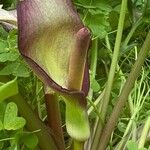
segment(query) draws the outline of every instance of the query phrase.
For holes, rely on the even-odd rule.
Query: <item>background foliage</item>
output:
[[[92,64],[96,58],[96,64],[92,67],[96,67],[96,72],[90,66],[91,90],[93,94],[89,96],[89,101],[88,108],[91,110],[91,101],[95,107],[89,112],[89,118],[91,126],[92,127],[94,120],[98,116],[97,107],[95,103],[103,90],[108,76],[112,55],[116,34],[121,0],[75,0],[74,3],[85,25],[90,28],[92,35],[92,43],[97,42],[97,52],[95,52],[94,43],[91,47],[89,53],[89,64]],[[0,26],[0,96],[2,91],[5,91],[6,95],[8,95],[10,87],[15,89],[15,84],[9,83],[5,83],[9,80],[13,80],[13,83],[18,82],[18,88],[14,93],[19,91],[23,96],[31,105],[34,111],[39,114],[41,119],[46,122],[46,111],[43,99],[43,88],[42,84],[28,67],[18,52],[17,43],[17,31],[12,31],[8,33]],[[120,143],[124,142],[124,146],[129,150],[138,150],[138,143],[142,133],[142,129],[148,117],[150,117],[150,62],[150,54],[145,61],[141,74],[136,82],[128,101],[128,102],[119,120],[119,122],[110,140],[109,149],[117,149]],[[148,31],[150,28],[150,5],[149,1],[139,0],[128,1],[128,11],[126,17],[123,35],[122,47],[121,47],[117,70],[108,110],[108,117],[111,112],[116,102],[116,99],[129,72],[135,60]],[[24,150],[30,150],[37,149],[38,140],[34,133],[27,131],[25,125],[25,119],[18,115],[18,109],[15,103],[11,102],[11,98],[5,96],[0,104],[0,150],[15,150],[19,149]],[[16,0],[1,0],[0,2],[6,10],[10,10],[16,8]],[[128,43],[126,45],[127,37],[131,31],[136,25],[136,30]],[[142,150],[150,149],[150,132],[146,141],[145,148],[141,149]],[[63,102],[61,102],[61,112],[64,123],[64,114],[65,110]],[[67,145],[69,146],[70,140],[66,132],[65,133],[65,140]],[[141,19],[140,24],[136,23]],[[3,100],[7,98],[4,102]]]

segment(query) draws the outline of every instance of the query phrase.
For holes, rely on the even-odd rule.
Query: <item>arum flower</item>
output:
[[[38,76],[46,85],[50,87],[55,91],[65,97],[66,107],[66,125],[68,133],[75,139],[83,141],[89,137],[89,129],[87,117],[86,112],[86,96],[88,91],[89,85],[87,62],[86,58],[90,40],[90,34],[88,29],[84,26],[79,17],[70,0],[28,0],[23,0],[18,2],[17,10],[19,39],[18,43],[20,52],[25,59]],[[10,23],[16,26],[17,19],[8,13],[8,12],[0,10],[5,13],[6,17],[2,18],[2,15],[0,20],[4,23]]]

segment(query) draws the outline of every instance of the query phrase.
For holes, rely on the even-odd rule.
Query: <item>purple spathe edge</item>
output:
[[[41,80],[42,81],[47,85],[53,89],[55,91],[56,91],[65,96],[72,97],[77,100],[78,100],[78,102],[82,105],[80,106],[86,107],[87,104],[86,97],[88,93],[89,87],[89,80],[88,65],[86,64],[84,75],[84,77],[82,91],[70,90],[67,89],[62,87],[59,85],[51,78],[49,76],[39,65],[30,58],[26,56],[23,53],[22,55],[26,61],[34,71],[36,74]]]
[[[27,4],[29,5],[30,0],[25,0],[23,1],[18,3],[17,10],[18,15],[19,37],[19,48],[20,52],[25,59],[33,70],[46,85],[50,87],[55,91],[67,97],[69,97],[72,99],[79,100],[79,104],[80,103],[84,106],[86,106],[86,97],[88,93],[89,87],[89,78],[88,67],[87,63],[86,63],[84,71],[84,76],[83,80],[82,89],[81,91],[74,90],[70,90],[62,87],[58,84],[41,68],[39,64],[38,64],[31,58],[30,58],[25,50],[29,48],[30,43],[33,43],[27,38],[32,36],[31,35],[31,33],[34,34],[34,32],[29,32],[30,34],[27,34],[28,30],[28,29],[26,25],[27,22],[29,26],[30,21],[32,20],[28,19],[30,18],[26,19],[25,16],[28,15],[27,17],[29,17],[30,14],[29,13],[27,14]],[[66,6],[70,11],[69,11],[72,22],[74,25],[73,31],[75,35],[81,28],[85,27],[84,26],[71,2],[72,1],[67,0],[64,2]],[[32,0],[35,1],[36,3],[36,0]]]

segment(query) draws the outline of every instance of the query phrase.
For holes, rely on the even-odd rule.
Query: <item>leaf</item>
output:
[[[29,75],[29,71],[26,66],[23,62],[12,62],[14,63],[9,64],[3,68],[0,72],[0,75],[11,75],[11,74],[17,77],[28,77]]]
[[[11,5],[15,0],[1,0],[2,3],[4,7],[10,7]]]
[[[145,8],[143,14],[143,18],[146,20],[143,20],[149,23],[150,21],[150,1],[148,0],[145,2]]]
[[[13,79],[15,80],[10,81],[5,84],[1,86],[0,87],[0,102],[8,98],[17,94],[18,94],[18,90],[17,79]]]
[[[22,137],[22,139],[23,143],[29,148],[34,150],[36,147],[38,143],[38,139],[36,135],[32,133],[29,134],[25,135]]]
[[[91,1],[92,0],[76,0],[76,2],[82,4],[83,6],[88,5],[90,5]]]
[[[15,103],[11,102],[7,104],[5,113],[4,118],[4,128],[7,130],[17,130],[24,127],[25,123],[26,123],[25,119],[21,117],[17,117],[17,111],[18,113],[17,105]]]
[[[82,15],[84,21],[87,27],[88,26],[90,28],[94,36],[101,38],[104,38],[109,30],[110,30],[110,27],[109,20],[108,20],[110,12],[113,10],[111,6],[105,1],[95,1],[93,2],[89,0],[90,1],[82,0],[81,1],[77,1],[77,6],[79,6],[79,8],[83,14]],[[89,12],[85,15],[84,9],[87,9],[85,10]]]
[[[0,103],[0,119],[2,122],[4,118],[5,108],[6,110],[6,105],[7,105],[5,101],[1,102]]]
[[[0,62],[13,61],[17,60],[17,59],[19,56],[19,54],[15,52],[9,51],[11,52],[5,53],[1,53],[0,56]]]
[[[104,2],[98,1],[94,3],[95,5],[96,7],[97,5],[97,9],[98,8],[104,12],[106,13],[104,14],[108,13],[107,14],[111,12],[112,11],[112,7],[110,6],[111,5]]]
[[[4,142],[0,142],[0,150],[3,150],[4,144]]]
[[[93,35],[97,37],[98,36],[100,38],[104,38],[109,30],[110,30],[110,25],[108,19],[108,17],[106,15],[102,14],[94,14],[90,13],[87,17],[85,22],[88,27],[92,30]]]
[[[6,47],[7,49],[7,45],[8,46],[6,41],[0,40],[0,53],[7,52]]]
[[[100,86],[98,82],[94,79],[92,79],[91,82],[91,88],[92,88],[94,92],[98,92],[100,90]]]
[[[97,1],[91,2],[91,0],[77,0],[77,6],[82,6],[83,8],[92,9],[99,9],[99,11],[104,11],[106,12],[104,13],[109,12],[113,9],[112,8],[109,3],[108,5],[106,2],[102,1]]]
[[[124,122],[119,122],[118,127],[119,131],[124,133],[126,128],[126,124],[122,123]]]
[[[9,49],[12,50],[16,50],[14,51],[18,52],[17,45],[17,38],[18,40],[17,31],[15,30],[13,30],[9,32],[7,39],[7,41],[9,45]]]
[[[134,142],[130,140],[130,141],[127,142],[127,146],[128,150],[138,150],[138,145]]]
[[[1,120],[0,121],[0,132],[3,128],[3,124]]]

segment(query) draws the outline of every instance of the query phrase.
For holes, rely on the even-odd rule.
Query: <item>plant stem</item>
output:
[[[110,136],[113,131],[121,113],[124,106],[132,89],[132,88],[134,85],[135,81],[137,78],[141,70],[141,68],[144,62],[145,58],[147,55],[149,51],[150,36],[150,32],[149,32],[143,45],[141,49],[137,59],[131,71],[131,72],[128,77],[127,81],[126,81],[124,86],[119,97],[118,96],[118,101],[114,108],[112,113],[106,125],[105,126],[100,139],[100,142],[98,150],[104,150],[106,147],[109,141]]]
[[[118,58],[121,42],[123,29],[125,17],[127,5],[127,0],[122,0],[122,4],[121,9],[119,22],[117,35],[116,40],[115,46],[114,48],[114,52],[111,65],[109,74],[108,78],[108,82],[107,83],[105,92],[103,101],[104,101],[101,112],[102,112],[102,117],[104,121],[105,119],[106,114],[109,101],[110,97],[113,84],[114,76],[115,76],[115,72],[118,60]]]
[[[94,39],[96,40],[93,40],[92,44],[91,57],[91,66],[90,64],[91,78],[92,80],[95,79],[96,73],[97,64],[97,60],[98,56],[97,58],[98,50],[98,39]],[[93,90],[90,88],[88,96],[89,100],[92,100],[93,96]]]
[[[117,148],[119,150],[123,149],[124,145],[125,144],[127,140],[129,135],[130,135],[129,132],[130,134],[133,124],[134,120],[137,114],[137,110],[131,117],[131,118],[128,124],[123,136],[122,135],[122,139]]]
[[[49,126],[52,130],[54,134],[55,143],[56,143],[59,150],[65,150],[65,144],[63,134],[61,120],[60,112],[59,107],[59,103],[58,98],[56,94],[54,92],[50,91],[45,94],[45,98],[47,111],[48,119],[48,124]]]
[[[37,108],[38,114],[40,119],[42,119],[41,105],[41,103],[39,95],[39,90],[41,87],[38,82],[37,77],[33,77],[35,78],[35,85],[36,83],[35,87],[36,85],[35,90],[35,96],[34,94],[37,104]],[[39,89],[39,87],[40,87],[40,88]],[[43,87],[42,86],[42,88],[43,88]]]
[[[74,140],[73,147],[74,145],[74,150],[83,150],[84,148],[84,143]]]
[[[57,150],[56,146],[53,140],[51,134],[52,136],[52,131],[50,131],[50,129],[46,127],[40,119],[35,115],[33,111],[30,107],[29,105],[23,98],[20,94],[17,95],[13,97],[12,96],[13,102],[15,102],[17,104],[19,111],[20,115],[26,119],[26,125],[28,130],[33,131],[41,129],[40,130],[40,131],[36,133],[37,136],[39,141],[39,145],[41,149],[42,150]]]
[[[127,0],[122,0],[120,15],[118,26],[118,29],[116,39],[114,50],[114,55],[113,53],[112,61],[109,74],[108,78],[108,82],[107,82],[105,91],[103,101],[101,112],[101,118],[103,119],[103,123],[105,121],[105,117],[107,112],[107,108],[108,106],[111,93],[113,82],[115,74],[115,72],[117,64],[119,53],[121,42],[123,30],[125,17],[127,6]],[[90,150],[96,150],[98,145],[101,132],[102,128],[100,120],[98,123],[96,132],[95,137],[93,141],[92,149]]]
[[[143,21],[142,17],[138,19],[137,22],[134,23],[132,28],[131,29],[129,33],[124,41],[123,46],[122,44],[123,49],[124,47],[125,49],[128,44],[130,40],[137,28]]]
[[[138,148],[141,149],[139,148],[144,148],[144,146],[146,139],[148,133],[150,128],[150,115],[147,119],[142,132],[139,142]]]
[[[96,74],[97,63],[98,53],[98,40],[96,37],[96,39],[92,41],[91,56],[90,69],[91,73],[90,78],[91,82],[90,82],[91,84],[93,79],[94,81]],[[93,97],[93,90],[94,89],[90,88],[88,95],[88,99],[90,106],[88,111],[87,112],[89,116],[92,111],[93,113],[93,110],[97,113],[98,117],[101,117],[99,111],[99,110],[95,105],[96,100],[95,102],[92,101]],[[91,144],[90,144],[92,140],[92,134],[88,140],[85,145],[86,145],[87,148],[90,147]],[[91,133],[95,132],[94,131],[94,129],[92,129]],[[89,86],[91,87],[91,85]]]

